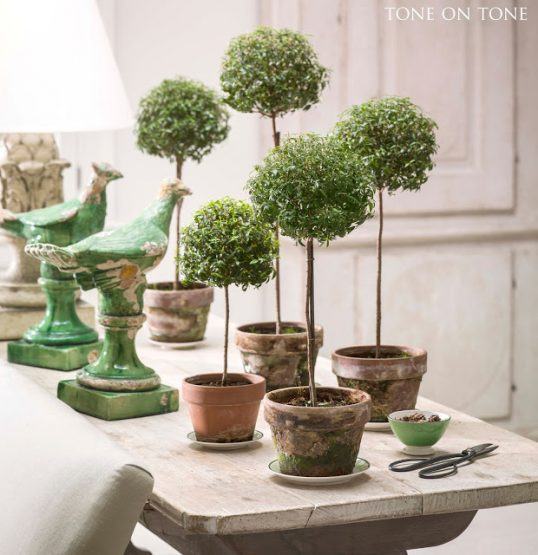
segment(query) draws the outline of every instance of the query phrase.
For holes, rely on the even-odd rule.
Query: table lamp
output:
[[[53,133],[63,133],[121,129],[132,126],[133,116],[110,44],[95,0],[0,0],[0,20],[3,26],[0,38],[0,129],[7,156],[0,164],[1,207],[14,212],[25,212],[63,202],[63,170],[71,164],[60,157]],[[19,339],[27,328],[42,319],[45,298],[36,282],[39,270],[34,261],[24,254],[24,240],[5,236],[12,251],[11,266],[0,278],[0,339]],[[78,303],[78,312],[83,322],[94,323],[93,307]]]

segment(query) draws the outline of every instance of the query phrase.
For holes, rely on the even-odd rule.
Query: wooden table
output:
[[[499,444],[499,449],[493,454],[461,469],[457,475],[439,480],[419,479],[416,473],[395,474],[387,469],[389,462],[402,457],[397,439],[387,432],[365,432],[360,455],[371,462],[370,470],[347,485],[317,488],[287,485],[271,475],[266,466],[275,456],[268,429],[260,413],[258,428],[266,435],[259,446],[240,451],[214,452],[198,449],[185,438],[191,427],[186,407],[183,403],[178,413],[114,422],[87,418],[117,443],[132,452],[155,477],[154,491],[141,516],[141,523],[185,555],[202,554],[282,555],[304,553],[311,555],[404,554],[409,549],[442,544],[462,534],[478,509],[538,501],[538,444],[421,397],[418,408],[446,411],[453,419],[439,446],[441,452],[457,452],[472,445],[488,442]],[[222,357],[222,322],[212,317],[204,346],[181,350],[169,350],[151,345],[142,333],[139,339],[139,353],[142,360],[157,370],[166,384],[179,387],[182,377],[200,372],[219,371]],[[20,366],[13,367],[55,395],[57,382],[74,374]],[[316,379],[323,384],[335,384],[328,359],[319,359]],[[231,368],[240,368],[238,352],[231,350]],[[442,371],[431,367],[430,372]]]

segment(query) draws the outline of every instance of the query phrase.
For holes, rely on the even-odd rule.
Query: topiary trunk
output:
[[[376,341],[375,358],[380,358],[381,354],[381,296],[382,274],[382,245],[383,223],[383,188],[379,188],[378,193],[379,205],[379,226],[377,244],[377,276],[376,299]]]
[[[175,273],[173,285],[174,290],[178,290],[180,285],[180,264],[179,260],[180,250],[180,222],[181,200],[176,207],[176,236],[175,259]],[[176,177],[181,180],[182,172],[183,161],[176,157]]]
[[[280,260],[279,227],[278,222],[275,226],[275,233],[277,244],[277,254],[275,258],[275,289],[276,299],[275,297],[276,305],[276,327],[275,331],[277,335],[281,333],[281,304],[280,281]],[[276,117],[274,114],[271,116],[274,146],[279,148],[280,144],[280,132],[277,131],[276,126]]]
[[[310,400],[311,406],[315,407],[317,404],[317,400],[315,380],[315,364],[314,360],[315,340],[315,326],[314,303],[314,267],[313,244],[313,239],[308,237],[306,246],[307,262],[306,305],[305,313],[307,328],[307,361],[309,378]]]
[[[228,346],[229,324],[229,297],[228,286],[224,286],[225,300],[225,316],[224,349],[223,369],[222,382],[222,386],[226,385],[228,366]]]

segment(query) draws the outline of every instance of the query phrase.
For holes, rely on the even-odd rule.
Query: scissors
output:
[[[430,458],[411,458],[398,460],[389,464],[389,469],[395,472],[403,472],[419,470],[419,477],[427,479],[435,479],[450,476],[456,474],[459,466],[467,465],[473,462],[475,458],[482,456],[495,450],[499,446],[490,443],[486,443],[465,449],[460,453],[441,455]]]

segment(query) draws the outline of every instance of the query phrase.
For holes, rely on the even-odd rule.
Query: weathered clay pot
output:
[[[219,382],[223,375],[219,373],[209,373],[194,376],[184,379],[182,391],[184,399],[187,403],[192,424],[198,441],[217,442],[229,442],[248,441],[252,439],[261,401],[265,394],[265,379],[260,376],[238,373],[228,374],[228,380],[244,380],[248,384],[222,387],[220,386],[204,385],[204,383]]]
[[[302,476],[332,476],[348,474],[352,472],[357,458],[364,427],[370,416],[370,407],[371,403],[369,395],[361,391],[347,388],[317,387],[318,402],[323,401],[324,393],[335,392],[340,393],[341,397],[353,400],[353,404],[333,407],[316,407],[294,406],[285,403],[300,395],[308,396],[308,387],[277,389],[267,394],[264,403],[264,416],[271,428],[278,455],[280,469],[281,473]]]
[[[343,387],[352,387],[369,393],[372,399],[372,407],[371,422],[386,422],[389,414],[396,411],[415,408],[415,406],[422,377],[427,370],[427,352],[423,349],[404,346],[381,346],[381,354],[383,358],[374,358],[375,346],[352,346],[336,350],[332,356],[332,369],[338,380],[338,384]]]
[[[213,300],[214,293],[212,288],[201,284],[196,284],[191,288],[174,290],[171,283],[149,284],[144,294],[144,305],[146,309],[148,324],[151,338],[157,341],[174,343],[199,341],[204,338],[210,306]]]
[[[249,373],[260,375],[266,378],[267,386],[267,391],[289,387],[308,385],[307,352],[307,336],[305,324],[295,322],[282,322],[283,330],[296,328],[304,330],[300,332],[275,334],[275,322],[261,322],[259,323],[246,324],[237,328],[235,341],[242,358],[244,370]],[[319,350],[323,344],[323,329],[320,325],[315,327],[315,339],[314,364]]]

